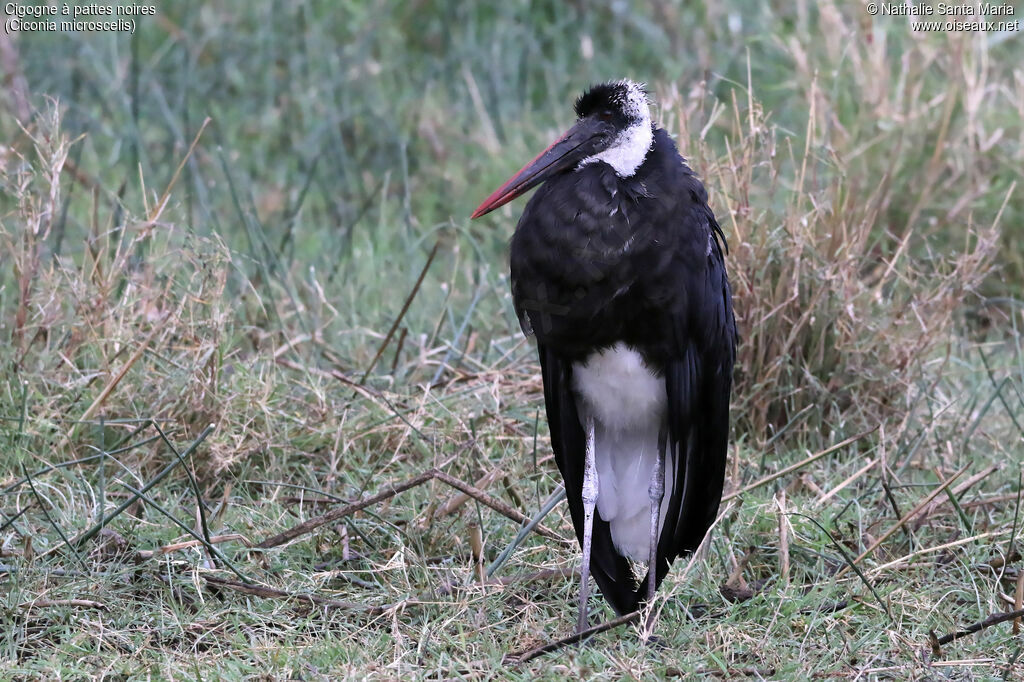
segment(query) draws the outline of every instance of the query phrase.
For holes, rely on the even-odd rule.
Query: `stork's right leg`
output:
[[[579,610],[577,626],[577,634],[588,628],[588,604],[593,521],[599,488],[595,450],[595,434],[594,419],[590,415],[586,419],[586,440],[585,463],[582,497],[584,512],[583,552],[581,570],[581,585],[579,599]]]
[[[649,487],[650,511],[651,515],[650,522],[647,598],[648,603],[653,602],[657,580],[656,578],[658,557],[658,548],[660,537],[660,512],[665,490],[665,469],[667,434],[666,427],[662,426],[659,432],[656,462]]]

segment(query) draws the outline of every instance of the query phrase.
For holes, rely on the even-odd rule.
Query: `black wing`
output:
[[[710,209],[702,199],[694,203],[684,220],[689,223],[682,232],[685,245],[679,244],[673,249],[674,285],[686,288],[672,297],[668,323],[673,350],[665,368],[669,440],[665,469],[675,473],[672,489],[667,491],[663,502],[668,508],[659,542],[655,584],[660,585],[675,558],[697,549],[717,515],[723,489],[729,428],[729,404],[735,355],[736,333],[729,286],[719,237],[722,233]],[[646,576],[637,590],[637,601],[641,599],[646,583]],[[694,233],[704,236],[704,240],[693,239]]]

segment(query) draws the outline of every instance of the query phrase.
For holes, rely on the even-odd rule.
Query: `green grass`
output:
[[[6,86],[0,97],[0,578],[0,661],[11,679],[218,679],[684,677],[827,679],[1018,679],[1023,642],[1005,622],[932,650],[929,640],[1007,610],[1020,572],[1020,481],[1024,439],[1024,265],[1020,253],[1024,128],[1021,37],[911,32],[903,18],[867,16],[860,5],[629,5],[309,2],[167,3],[129,38],[102,34],[21,34],[0,52]],[[309,518],[437,466],[532,517],[557,489],[537,365],[511,311],[505,254],[518,206],[470,224],[471,208],[571,120],[571,99],[591,81],[624,76],[646,80],[660,105],[656,112],[705,181],[726,234],[741,334],[727,494],[863,432],[869,434],[805,467],[728,500],[713,539],[696,559],[678,561],[661,592],[654,647],[631,625],[519,666],[501,667],[502,656],[566,635],[573,626],[577,579],[520,579],[547,568],[569,573],[579,564],[577,547],[530,535],[494,575],[508,584],[478,583],[470,538],[479,526],[487,566],[514,540],[519,524],[473,501],[447,509],[457,492],[434,480],[272,550],[246,548]],[[965,464],[965,474],[849,572],[847,564]],[[221,588],[207,579],[244,580],[293,598]],[[746,583],[751,598],[733,604],[720,590],[732,573]],[[566,539],[573,533],[563,504],[543,521]],[[158,551],[204,535],[203,527],[223,542]],[[368,608],[309,606],[306,594]],[[94,538],[73,542],[127,503]],[[170,469],[138,502],[133,494]],[[612,613],[595,597],[595,618]]]

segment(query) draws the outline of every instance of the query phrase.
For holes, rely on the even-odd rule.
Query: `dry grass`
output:
[[[766,439],[797,420],[810,420],[827,434],[836,426],[865,428],[906,412],[915,385],[923,377],[941,375],[943,366],[924,369],[925,363],[948,357],[964,324],[965,305],[977,306],[999,251],[1000,220],[1017,187],[1014,180],[1006,190],[995,214],[969,212],[969,196],[994,192],[989,180],[966,178],[954,151],[971,145],[941,134],[926,173],[914,177],[919,198],[906,223],[892,217],[905,197],[896,193],[898,167],[874,176],[850,170],[868,151],[835,123],[837,116],[813,73],[808,76],[807,118],[802,147],[793,148],[799,136],[779,130],[759,103],[753,84],[747,83],[746,107],[735,90],[733,100],[705,112],[706,93],[697,88],[685,98],[674,90],[661,97],[669,124],[678,127],[680,139],[695,139],[688,152],[724,211],[718,217],[730,234],[732,282],[742,340],[737,373],[738,408],[743,430]],[[918,142],[904,126],[912,119],[940,119],[948,126],[948,99],[932,102],[929,110],[911,111],[920,101],[876,103],[869,114],[881,132],[869,145],[881,149]],[[918,220],[927,198],[948,191],[951,185],[968,194],[941,223]],[[887,65],[874,54],[857,55],[862,43],[853,42],[853,63],[871,67],[879,79]],[[959,73],[968,101],[984,96],[988,85],[971,81],[968,73]],[[947,241],[953,234],[961,240],[954,250],[935,249],[936,236]],[[724,150],[712,150],[708,138],[724,136]],[[876,88],[879,80],[868,76],[857,88]],[[868,101],[893,94],[858,93]],[[966,163],[982,164],[981,151]]]

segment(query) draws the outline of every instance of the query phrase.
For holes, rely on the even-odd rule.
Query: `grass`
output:
[[[140,22],[135,36],[25,33],[1,45],[0,150],[0,492],[0,658],[11,679],[606,677],[1016,679],[1023,642],[1007,622],[932,649],[930,640],[1011,609],[1018,580],[1024,402],[1020,238],[1024,103],[1019,36],[913,32],[902,18],[868,17],[854,5],[604,5],[308,2],[226,7],[179,2]],[[659,103],[657,115],[704,179],[732,247],[728,260],[742,332],[726,503],[707,551],[676,564],[659,597],[658,646],[645,647],[633,625],[518,666],[501,668],[502,655],[561,637],[574,623],[576,547],[530,534],[484,585],[478,577],[514,540],[520,525],[435,479],[270,550],[252,546],[305,520],[437,467],[530,517],[557,491],[533,349],[519,334],[508,293],[505,248],[517,211],[514,204],[479,224],[466,220],[474,205],[569,121],[571,97],[590,81],[623,75],[646,79]],[[564,504],[542,521],[565,539],[572,535]]]

